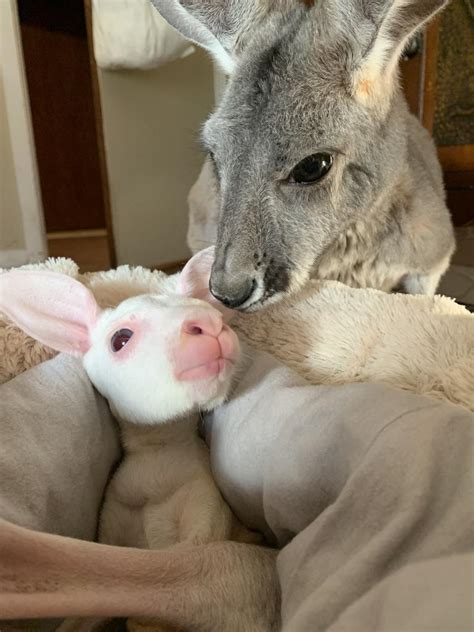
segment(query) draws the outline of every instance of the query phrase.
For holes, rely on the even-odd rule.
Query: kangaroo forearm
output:
[[[279,597],[275,563],[276,552],[267,548],[228,542],[163,551],[149,551],[109,546],[38,533],[4,522],[0,522],[0,619],[79,617],[151,617],[179,627],[194,626],[206,630],[212,621],[215,626],[217,609],[229,624],[235,618],[257,621],[260,629],[272,630],[278,623]],[[233,630],[223,621],[223,629]]]

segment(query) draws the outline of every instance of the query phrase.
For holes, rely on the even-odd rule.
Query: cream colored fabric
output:
[[[463,407],[445,403],[448,399],[472,408],[473,316],[448,299],[386,295],[372,290],[351,290],[337,283],[314,284],[298,296],[263,313],[239,317],[234,324],[256,345],[269,350],[321,386],[313,385],[269,356],[254,351],[231,402],[217,411],[206,427],[216,479],[231,506],[251,526],[258,526],[283,547],[278,564],[283,594],[284,632],[328,631],[383,632],[443,629],[450,632],[472,629],[469,574],[472,569],[473,531],[473,415]],[[81,537],[91,537],[106,476],[118,452],[108,410],[86,382],[77,360],[61,356],[0,386],[1,428],[0,483],[5,482],[0,509],[1,516],[24,525]],[[165,277],[159,273],[124,267],[117,270],[81,278],[94,290],[102,305],[111,305],[130,295],[162,289]],[[3,375],[34,365],[44,350],[28,353],[29,339],[2,320],[0,327],[1,362]],[[51,261],[47,266],[77,276],[77,268],[68,261]],[[428,399],[392,388],[386,384],[435,396]],[[335,384],[365,380],[384,384]],[[5,357],[17,359],[5,368]]]
[[[161,272],[152,271],[139,267],[131,268],[125,265],[111,271],[95,273],[90,275],[81,275],[77,266],[71,259],[57,258],[51,258],[43,263],[25,266],[21,269],[44,269],[66,274],[83,282],[92,289],[101,307],[115,306],[121,301],[129,297],[149,292],[160,292],[167,275]],[[28,336],[4,317],[0,314],[0,384],[5,382],[22,372],[56,355],[55,351],[45,347]],[[6,270],[0,269],[0,273]]]
[[[313,386],[266,354],[255,353],[229,403],[215,412],[206,425],[215,476],[228,502],[250,525],[258,525],[282,547],[277,566],[282,587],[284,632],[412,632],[424,630],[467,631],[472,629],[473,474],[473,415],[465,409],[380,385]],[[0,446],[1,515],[40,528],[82,537],[92,534],[98,497],[114,440],[108,439],[108,413],[87,384],[77,361],[61,356],[1,386],[0,401],[10,410]],[[131,608],[140,598],[132,591],[123,598]],[[91,485],[93,471],[100,473],[97,487]],[[68,597],[62,591],[58,586],[57,599]],[[210,595],[209,607],[213,608],[215,595]]]
[[[93,30],[94,52],[98,66],[106,70],[123,69],[144,69],[155,68],[179,58],[191,54],[195,48],[164,20],[149,0],[93,0]]]
[[[256,314],[237,315],[231,325],[255,348],[270,353],[294,369],[312,383],[335,384],[363,381],[382,383],[458,404],[474,409],[474,315],[449,298],[390,294],[368,289],[353,289],[336,282],[314,282],[297,294]],[[111,271],[80,276],[74,263],[60,258],[38,266],[70,274],[90,286],[101,306],[111,306],[130,296],[148,292],[161,292],[167,276],[160,272],[123,266]],[[0,383],[53,355],[0,317]]]
[[[380,385],[368,384],[349,384],[341,386],[312,386],[270,357],[260,353],[247,369],[229,403],[208,416],[206,427],[214,475],[223,494],[238,516],[267,533],[282,549],[278,561],[282,595],[283,632],[413,632],[424,631],[465,632],[474,628],[473,604],[474,592],[474,415],[463,408]]]
[[[0,386],[0,517],[19,525],[37,530],[89,540],[95,539],[98,513],[105,487],[112,467],[119,455],[119,444],[115,425],[106,402],[94,390],[78,359],[62,354]]]

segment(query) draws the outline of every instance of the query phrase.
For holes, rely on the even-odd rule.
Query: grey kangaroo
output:
[[[255,309],[300,287],[310,277],[339,280],[353,286],[433,294],[454,250],[453,228],[445,202],[442,175],[432,140],[409,110],[399,86],[398,61],[410,37],[446,4],[447,0],[151,0],[166,19],[185,36],[209,50],[229,77],[220,105],[204,126],[202,140],[209,157],[190,197],[191,216],[188,240],[194,252],[214,242],[217,250],[210,285],[212,293],[225,305],[243,310]]]

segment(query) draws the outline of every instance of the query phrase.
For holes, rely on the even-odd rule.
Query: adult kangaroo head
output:
[[[417,29],[447,3],[443,0],[152,0],[166,19],[181,32],[210,51],[230,77],[220,105],[204,126],[201,140],[209,155],[219,192],[220,207],[215,258],[210,285],[212,293],[227,306],[249,309],[300,286],[339,236],[358,222],[372,222],[371,210],[394,193],[407,169],[407,109],[398,87],[397,64],[407,42]]]

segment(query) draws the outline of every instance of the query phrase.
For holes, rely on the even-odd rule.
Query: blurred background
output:
[[[52,256],[72,256],[84,270],[103,269],[119,263],[139,264],[150,267],[170,267],[186,259],[187,193],[198,175],[203,158],[196,141],[200,127],[214,105],[214,71],[210,59],[202,52],[193,49],[163,22],[147,0],[85,2],[78,0],[0,0],[2,15],[0,105],[2,183],[1,187],[0,266],[15,265],[39,258],[47,251]],[[12,61],[17,67],[15,74],[11,70]]]
[[[188,192],[198,175],[203,159],[197,141],[200,127],[213,108],[225,79],[216,72],[209,58],[180,37],[145,0],[0,0],[0,267],[19,265],[51,256],[68,256],[76,260],[84,272],[126,263],[174,271],[190,256],[186,243]],[[445,175],[449,205],[458,234],[458,250],[446,280],[451,294],[468,303],[474,300],[474,0],[454,0],[445,12],[411,45],[402,64],[403,86],[412,110],[433,134]]]

